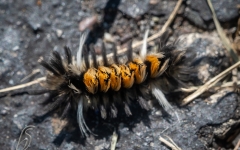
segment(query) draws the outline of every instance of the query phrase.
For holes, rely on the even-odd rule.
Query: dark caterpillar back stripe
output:
[[[116,103],[121,103],[127,115],[132,115],[129,105],[130,101],[134,99],[138,99],[140,106],[144,109],[150,109],[146,102],[149,93],[152,97],[156,98],[166,111],[172,110],[172,107],[166,99],[162,91],[170,93],[172,80],[176,83],[182,83],[181,79],[178,75],[187,74],[189,70],[187,67],[181,67],[181,63],[184,62],[184,57],[185,51],[177,50],[175,45],[165,45],[166,40],[164,39],[163,45],[159,47],[158,53],[147,54],[147,33],[146,31],[143,47],[138,56],[133,56],[132,48],[130,43],[127,54],[128,60],[126,64],[120,64],[117,56],[116,47],[114,47],[114,54],[113,59],[115,62],[111,63],[106,56],[106,49],[104,44],[102,45],[103,63],[105,65],[98,65],[96,56],[92,44],[89,48],[84,48],[83,44],[85,41],[87,34],[83,34],[80,40],[80,44],[76,59],[72,59],[71,50],[65,46],[65,59],[61,58],[58,52],[54,52],[47,62],[42,60],[40,63],[49,71],[47,75],[46,87],[51,90],[58,92],[58,97],[54,103],[54,107],[60,107],[67,106],[64,110],[64,114],[71,108],[75,108],[77,102],[78,104],[77,109],[78,123],[82,134],[85,135],[90,131],[85,122],[83,115],[83,111],[92,108],[90,109],[100,110],[102,118],[106,118],[108,113],[105,108],[110,108],[110,115],[116,118],[118,110],[115,106]],[[90,56],[87,52],[89,49],[92,53],[91,61],[88,60]],[[84,59],[82,59],[82,53],[84,53]]]

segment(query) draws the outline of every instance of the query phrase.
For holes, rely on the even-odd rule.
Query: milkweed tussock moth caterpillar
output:
[[[130,42],[127,52],[127,63],[120,63],[117,54],[116,46],[113,50],[114,51],[113,62],[110,62],[106,56],[106,49],[103,43],[102,48],[102,65],[99,65],[94,49],[91,46],[87,49],[92,52],[91,57],[91,62],[89,59],[90,55],[86,54],[82,56],[83,52],[86,47],[83,45],[89,32],[85,32],[81,35],[79,49],[75,60],[72,55],[71,50],[67,47],[65,47],[65,56],[63,59],[58,52],[54,51],[48,61],[40,60],[40,64],[48,70],[45,86],[50,90],[57,92],[57,98],[52,102],[52,106],[57,107],[64,107],[63,116],[72,108],[72,109],[76,108],[77,118],[80,130],[83,135],[87,135],[89,132],[92,133],[85,122],[83,115],[84,110],[90,109],[99,110],[102,118],[106,118],[109,110],[112,117],[117,117],[117,108],[115,105],[120,103],[127,115],[132,115],[129,105],[131,100],[137,99],[142,108],[148,110],[149,108],[146,100],[149,95],[158,100],[159,104],[167,111],[172,111],[172,107],[163,94],[170,92],[173,86],[182,85],[184,81],[187,81],[190,70],[187,66],[182,66],[185,59],[186,50],[178,50],[175,44],[166,45],[166,41],[163,35],[161,45],[155,53],[147,53],[147,41],[148,31],[146,31],[144,39],[144,43],[139,55],[133,55],[133,51]]]

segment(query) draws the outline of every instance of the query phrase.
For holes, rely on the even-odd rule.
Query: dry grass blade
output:
[[[40,69],[36,69],[32,71],[32,73],[23,78],[20,82],[22,82],[34,75],[40,72]]]
[[[209,6],[212,12],[212,14],[213,20],[215,24],[219,35],[224,45],[229,52],[229,53],[233,60],[233,62],[237,62],[235,64],[221,73],[210,80],[202,86],[196,91],[195,92],[184,99],[183,100],[182,105],[185,105],[192,101],[193,101],[193,99],[197,97],[207,90],[212,87],[218,82],[222,79],[231,71],[236,68],[240,65],[240,62],[238,61],[238,57],[236,53],[233,50],[229,40],[224,33],[218,20],[214,10],[212,4],[211,0],[207,0]],[[195,88],[185,89],[185,91],[186,91],[190,92],[196,90]]]
[[[161,137],[158,139],[165,144],[173,150],[180,150],[182,149],[178,147],[173,140],[169,137],[166,137],[170,140],[168,141],[165,139]]]
[[[215,86],[211,87],[215,89],[213,90],[217,90],[221,88],[232,87],[233,87],[235,83],[238,85],[240,85],[240,81],[236,82],[227,82],[219,86]],[[194,87],[186,88],[181,88],[174,91],[178,92],[180,91],[188,93],[189,92],[193,92],[200,88],[200,86],[192,86]]]
[[[230,55],[233,60],[233,63],[235,63],[239,61],[239,58],[236,52],[236,51],[230,42],[230,41],[226,36],[217,18],[216,14],[212,5],[211,0],[207,0],[209,6],[212,12],[212,16],[216,27],[218,33],[224,45],[228,51]],[[237,77],[234,77],[233,75],[232,80],[236,82],[237,82]],[[238,70],[233,70],[233,72],[232,70],[233,74],[238,72],[236,71]]]
[[[234,63],[238,62],[239,59],[237,54],[234,51],[231,45],[229,40],[224,33],[223,29],[222,29],[220,24],[218,20],[212,4],[211,1],[212,0],[207,0],[209,6],[211,10],[213,19],[214,22],[218,33],[224,45],[229,52],[229,53],[232,58],[234,62]]]
[[[3,89],[0,90],[0,93],[11,91],[24,88],[32,85],[37,84],[41,82],[46,80],[46,78],[44,77],[40,77],[42,78],[39,78],[33,81],[23,84],[11,87]]]
[[[192,101],[193,101],[193,99],[197,97],[207,90],[212,87],[218,82],[222,79],[230,72],[234,69],[238,67],[240,65],[240,61],[236,63],[221,73],[210,80],[202,86],[196,91],[195,92],[184,99],[181,105],[185,105]]]
[[[239,140],[234,149],[235,150],[239,150],[240,144],[240,140]]]

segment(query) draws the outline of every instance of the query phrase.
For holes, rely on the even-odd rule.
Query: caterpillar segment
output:
[[[94,68],[90,68],[90,70],[89,68],[85,74],[84,72],[83,82],[87,91],[92,94],[94,94],[98,92],[99,80],[98,81],[99,77],[98,70]]]
[[[46,84],[47,89],[57,92],[58,96],[54,102],[55,107],[64,107],[64,113],[67,113],[69,109],[75,108],[77,102],[77,118],[80,130],[84,136],[91,132],[84,119],[83,111],[89,109],[95,109],[100,111],[102,118],[106,118],[108,113],[113,117],[117,117],[118,110],[115,104],[122,104],[123,107],[127,115],[131,115],[132,113],[129,105],[131,100],[137,99],[142,108],[148,110],[149,108],[146,101],[148,95],[150,94],[153,98],[157,99],[160,105],[167,111],[172,110],[172,107],[165,97],[163,92],[169,92],[170,90],[163,87],[164,83],[168,84],[172,83],[168,79],[170,78],[176,81],[175,83],[181,82],[178,75],[187,74],[189,70],[176,66],[184,62],[184,51],[175,51],[176,47],[173,45],[165,45],[161,46],[159,52],[151,54],[147,54],[147,42],[148,30],[144,37],[144,43],[138,57],[133,56],[132,47],[130,43],[127,53],[128,60],[126,64],[120,64],[117,55],[116,47],[113,48],[114,55],[113,58],[114,62],[111,64],[106,56],[106,49],[103,43],[102,48],[103,65],[99,65],[92,45],[86,48],[84,44],[88,33],[83,33],[80,38],[79,49],[77,53],[76,60],[72,56],[70,49],[65,46],[65,58],[62,58],[59,53],[54,51],[49,61],[40,60],[40,64],[48,70]],[[91,51],[91,61],[89,61],[90,54],[86,51]],[[109,107],[109,112],[105,110]],[[82,55],[84,52],[84,59]]]
[[[120,67],[115,64],[113,64],[109,67],[111,68],[110,79],[110,85],[112,90],[115,91],[119,91],[121,87],[121,71]]]
[[[105,93],[109,90],[110,86],[111,78],[110,79],[111,70],[110,68],[102,66],[99,66],[98,69],[98,78],[100,87],[99,89],[100,91]]]
[[[149,68],[148,66],[150,75],[151,78],[156,78],[160,76],[168,67],[169,59],[168,59],[165,61],[162,60],[163,56],[161,55],[147,55],[146,60],[146,64],[148,64]]]
[[[128,64],[128,66],[132,73],[134,73],[135,82],[136,84],[140,84],[145,81],[145,80],[147,76],[146,67],[147,69],[147,67],[141,59],[137,58],[135,59]]]

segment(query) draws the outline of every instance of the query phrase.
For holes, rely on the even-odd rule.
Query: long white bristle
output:
[[[152,94],[155,96],[158,101],[166,111],[172,109],[172,106],[171,105],[167,100],[162,92],[162,91],[157,88],[153,88],[152,90]]]
[[[147,29],[144,36],[142,48],[140,52],[140,57],[143,59],[145,59],[147,52],[147,40],[149,32],[149,29]]]
[[[79,48],[77,54],[77,65],[80,69],[82,65],[82,56],[83,46],[89,33],[89,30],[87,30],[83,32],[80,36],[79,44]]]
[[[155,88],[152,88],[152,93],[158,101],[162,106],[166,112],[167,111],[169,114],[172,110],[177,118],[179,124],[181,121],[177,112],[173,110],[173,108],[169,102],[167,100],[162,91],[157,88],[153,87]]]
[[[87,136],[88,134],[88,132],[94,135],[88,127],[85,121],[83,114],[83,99],[81,96],[80,99],[78,103],[77,118],[77,119],[79,126],[81,132],[83,136]]]

